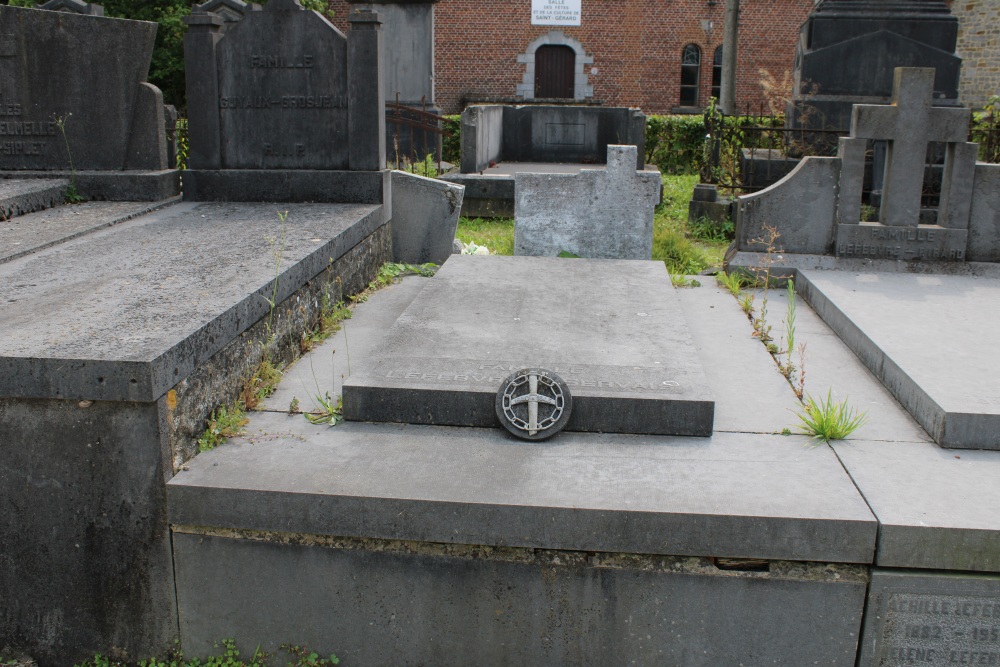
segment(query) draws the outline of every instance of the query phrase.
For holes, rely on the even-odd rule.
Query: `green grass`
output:
[[[721,267],[725,251],[729,244],[729,239],[702,224],[689,226],[687,222],[688,204],[698,179],[697,175],[663,175],[664,189],[663,203],[657,207],[654,216],[653,259],[664,261],[670,273],[677,275],[692,275],[710,267]],[[492,254],[512,255],[514,242],[514,220],[509,218],[499,219],[464,218],[460,219],[456,236],[463,243],[472,243],[488,247]]]
[[[686,275],[695,274],[708,267],[721,267],[725,251],[729,244],[727,239],[698,238],[711,236],[704,233],[702,228],[690,229],[687,221],[689,200],[699,179],[697,175],[663,175],[664,188],[663,201],[656,209],[654,216],[653,249],[653,259],[664,261],[670,273]]]
[[[490,252],[497,255],[513,255],[514,249],[514,220],[510,218],[487,219],[462,217],[459,221],[456,237],[463,243],[472,243],[489,248]]]
[[[821,399],[818,401],[807,395],[803,403],[803,411],[796,414],[800,421],[798,427],[802,433],[810,435],[817,441],[826,442],[843,439],[868,422],[867,411],[858,413],[855,409],[848,406],[847,399],[836,403],[832,398],[832,390],[830,390],[825,400]]]

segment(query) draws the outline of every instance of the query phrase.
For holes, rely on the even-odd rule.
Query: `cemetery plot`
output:
[[[707,436],[713,431],[714,402],[664,266],[657,262],[519,257],[467,257],[453,256],[398,320],[375,355],[378,363],[344,382],[344,417],[353,420],[495,427],[495,395],[502,381],[513,371],[529,366],[555,371],[568,383],[575,404],[567,430]]]

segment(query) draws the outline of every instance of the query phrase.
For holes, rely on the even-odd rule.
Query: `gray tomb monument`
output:
[[[260,11],[261,5],[254,3],[248,3],[241,0],[210,0],[196,7],[199,12],[207,12],[215,14],[219,16],[224,20],[223,31],[231,24],[238,22],[250,11]]]
[[[859,102],[888,103],[893,92],[893,72],[896,67],[921,67],[934,69],[934,101],[939,105],[959,106],[958,89],[961,61],[955,54],[959,22],[942,0],[821,0],[815,7],[802,27],[795,57],[793,98],[787,103],[786,122],[792,128],[849,128],[851,121],[852,105]]]
[[[74,177],[79,192],[88,198],[154,200],[177,194],[179,186],[178,172],[168,169],[162,93],[146,81],[157,28],[155,23],[102,17],[95,6],[64,0],[46,5],[57,11],[0,6],[0,178]]]
[[[51,10],[89,15],[100,16],[104,16],[104,10],[102,5],[95,3],[88,3],[81,0],[50,0],[38,6],[39,9]]]
[[[370,11],[351,11],[351,31],[347,38],[319,13],[303,9],[297,0],[271,0],[262,11],[251,11],[224,32],[222,17],[198,10],[184,20],[190,26],[185,41],[190,142],[189,168],[184,174],[185,198],[193,200],[270,201],[302,201],[388,203],[389,173],[385,168],[384,98],[381,87],[381,36],[379,15]]]
[[[814,259],[796,259],[795,255],[834,255],[838,260],[941,261],[1000,261],[1000,192],[995,186],[1000,178],[1000,165],[976,163],[977,145],[966,142],[970,110],[931,107],[935,70],[926,68],[897,68],[892,105],[854,105],[851,135],[840,140],[838,158],[807,157],[786,177],[767,189],[738,199],[736,239],[730,252],[729,267],[750,268],[760,264],[756,254],[767,250],[764,240],[770,227],[777,231],[777,247],[785,265],[816,263]],[[861,192],[864,169],[864,155],[868,140],[888,141],[884,194],[878,223],[861,222]],[[934,211],[921,211],[921,189],[928,141],[946,144],[942,191],[933,224],[921,224],[922,217]]]
[[[652,254],[653,217],[655,206],[660,202],[661,180],[659,171],[654,168],[636,170],[637,151],[635,146],[611,146],[607,148],[607,169],[582,169],[579,174],[515,173],[515,255],[557,256],[564,251],[581,257],[619,259],[650,259]]]

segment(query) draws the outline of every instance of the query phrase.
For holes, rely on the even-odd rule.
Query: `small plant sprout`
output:
[[[716,280],[719,285],[729,291],[735,297],[739,299],[745,282],[744,278],[739,272],[735,271],[728,273],[721,271],[716,276]]]
[[[868,421],[867,411],[859,413],[848,405],[847,399],[837,402],[832,399],[832,390],[828,390],[827,398],[818,401],[807,395],[803,403],[803,411],[796,414],[800,421],[798,427],[802,433],[809,435],[817,441],[825,442],[844,439],[863,425]]]
[[[72,114],[68,113],[64,116],[53,116],[53,120],[62,135],[67,153],[70,172],[70,184],[65,193],[65,201],[70,204],[79,203],[85,201],[85,198],[79,194],[76,184],[76,175],[67,134],[66,129],[66,123],[68,119]]]
[[[313,411],[305,413],[305,417],[310,423],[315,425],[324,424],[335,426],[343,421],[342,408],[342,400],[339,398],[335,401],[327,390],[323,395],[316,394],[313,398],[316,405]]]

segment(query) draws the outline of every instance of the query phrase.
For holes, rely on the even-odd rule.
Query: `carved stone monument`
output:
[[[893,70],[898,67],[925,67],[934,69],[934,99],[936,104],[957,105],[961,59],[955,55],[958,21],[943,0],[822,0],[816,6],[802,27],[795,55],[793,96],[788,105],[786,120],[791,128],[846,128],[850,126],[852,105],[861,102],[888,103],[893,91]]]
[[[271,0],[262,11],[251,11],[224,32],[222,17],[200,10],[185,19],[190,28],[185,38],[190,136],[189,170],[185,172],[185,197],[192,200],[221,199],[232,201],[310,201],[386,203],[389,174],[384,168],[384,101],[381,85],[381,34],[378,13],[356,10],[348,17],[352,27],[347,38],[317,12],[304,10],[297,0]]]
[[[851,135],[840,140],[838,158],[806,157],[792,173],[771,187],[738,200],[736,238],[730,266],[754,266],[758,258],[743,254],[767,251],[765,239],[769,227],[777,231],[777,245],[786,264],[795,264],[794,255],[833,255],[841,259],[908,261],[1000,261],[1000,193],[995,186],[1000,176],[1000,165],[976,163],[977,145],[966,142],[970,111],[966,110],[931,107],[935,70],[927,68],[897,68],[893,96],[891,105],[854,105]],[[888,147],[884,176],[885,188],[878,222],[861,222],[861,191],[864,172],[864,155],[868,140],[886,140]],[[921,188],[924,177],[924,159],[929,141],[946,144],[941,197],[932,224],[920,224],[928,211],[921,211]]]
[[[579,174],[515,173],[515,255],[556,256],[565,251],[586,258],[650,259],[652,252],[653,218],[655,206],[660,202],[661,180],[659,171],[654,169],[636,170],[636,146],[611,146],[607,150],[607,169],[583,169]]]
[[[155,23],[102,17],[96,5],[68,0],[56,0],[45,5],[54,11],[0,6],[0,175],[10,178],[73,177],[80,194],[92,199],[161,199],[177,193],[179,173],[168,169],[163,99],[160,90],[146,81],[157,28]]]

